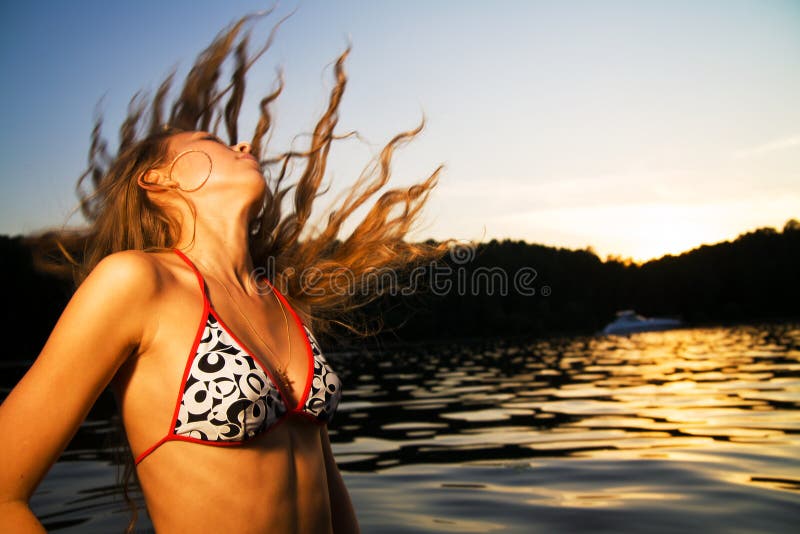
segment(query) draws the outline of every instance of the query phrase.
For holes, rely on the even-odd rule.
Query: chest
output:
[[[341,381],[324,356],[310,331],[303,327],[307,351],[305,381],[293,388],[297,400],[289,396],[281,386],[274,373],[244,347],[213,312],[209,312],[188,358],[183,374],[181,392],[177,402],[173,431],[177,434],[207,441],[231,441],[247,439],[269,428],[291,413],[298,413],[321,423],[330,421],[341,397]]]

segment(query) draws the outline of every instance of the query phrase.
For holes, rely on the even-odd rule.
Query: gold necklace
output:
[[[292,356],[292,345],[289,326],[289,322],[283,305],[276,293],[276,290],[270,286],[272,292],[282,312],[286,328],[286,333],[289,350],[289,358],[285,366],[281,367],[277,355],[268,345],[258,333],[241,309],[226,286],[221,282],[199,261],[194,260],[206,270],[207,274],[213,278],[225,290],[229,297],[236,307],[240,315],[244,318],[250,329],[258,338],[270,354],[272,354],[276,362],[276,369],[278,376],[286,390],[293,392],[293,382],[288,375],[288,367],[291,362]]]

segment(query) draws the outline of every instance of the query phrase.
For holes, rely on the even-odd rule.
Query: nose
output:
[[[251,153],[251,147],[250,143],[245,142],[241,142],[234,145],[234,150],[241,152],[247,153],[247,154]]]

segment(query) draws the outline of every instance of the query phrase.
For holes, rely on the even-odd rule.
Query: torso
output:
[[[164,441],[137,465],[137,472],[153,525],[159,533],[184,532],[329,532],[331,528],[329,503],[320,425],[301,414],[289,413],[274,427],[234,446],[220,446],[177,440]],[[133,455],[137,458],[173,430],[176,404],[183,386],[184,372],[204,314],[204,302],[196,274],[177,254],[165,252],[147,254],[157,265],[160,290],[151,315],[142,319],[146,327],[139,350],[119,371],[112,384],[120,404],[124,424]],[[226,327],[252,354],[267,371],[274,370],[276,357],[284,365],[289,358],[284,318],[273,296],[269,294],[238,303],[274,354],[268,353],[226,295],[215,293],[217,286],[210,286],[210,302]],[[286,371],[293,383],[293,390],[280,389],[286,404],[294,407],[302,402],[309,374],[309,342],[302,328],[288,315],[292,355]]]

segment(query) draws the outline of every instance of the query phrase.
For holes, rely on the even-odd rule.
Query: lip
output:
[[[248,159],[254,162],[259,163],[256,157],[251,154],[244,154],[242,157],[241,155],[239,159]]]

